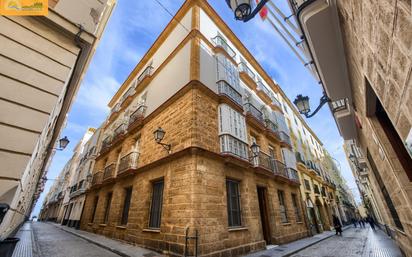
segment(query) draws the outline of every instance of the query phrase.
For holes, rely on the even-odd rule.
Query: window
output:
[[[389,210],[396,227],[402,231],[404,231],[404,229],[396,209],[388,192],[380,174],[372,157],[370,154],[369,150],[367,148],[367,158],[370,164],[371,168],[380,188],[387,206]]]
[[[242,225],[241,220],[240,200],[239,187],[239,183],[238,181],[230,180],[226,180],[227,198],[228,220],[229,227],[237,227]]]
[[[314,184],[314,190],[315,194],[320,194],[319,188],[318,185]]]
[[[287,223],[288,221],[286,205],[285,206],[284,192],[282,190],[278,190],[278,196],[279,200],[280,212],[281,222],[283,223]]]
[[[292,197],[292,201],[294,208],[295,212],[296,222],[301,222],[302,220],[302,218],[298,202],[297,195],[292,193],[291,195]]]
[[[224,80],[230,84],[233,88],[239,92],[241,92],[239,76],[239,73],[237,67],[227,58],[222,54],[216,54],[217,70],[217,81]]]
[[[221,104],[219,107],[219,131],[221,151],[223,153],[230,153],[238,156],[244,159],[248,159],[248,151],[247,138],[245,117],[240,113],[236,111],[227,105]]]
[[[243,115],[232,108],[225,104],[221,104],[220,106],[219,104],[219,134],[229,134],[245,142],[246,142],[247,133],[245,117]]]
[[[121,218],[120,223],[120,225],[126,225],[128,221],[128,217],[130,205],[132,192],[132,187],[130,187],[123,189],[125,190],[123,206]]]
[[[162,180],[163,181],[158,181],[153,183],[153,188],[151,206],[150,213],[149,228],[153,228],[158,229],[160,228],[161,221],[162,203],[163,195],[164,181]]]
[[[311,189],[310,183],[309,180],[305,179],[304,178],[305,189],[310,191]]]
[[[93,208],[92,214],[91,216],[91,220],[90,220],[93,224],[95,220],[96,211],[99,197],[97,195],[94,199]]]
[[[112,192],[111,192],[107,194],[105,206],[104,221],[103,223],[106,224],[108,223],[108,219],[109,215],[111,202],[112,198]]]

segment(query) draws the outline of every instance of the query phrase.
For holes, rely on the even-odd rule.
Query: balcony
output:
[[[217,36],[212,39],[213,43],[214,41],[215,46],[220,48],[224,50],[231,58],[234,58],[236,55],[235,51],[227,44],[226,40],[224,40],[221,36]]]
[[[291,140],[289,135],[283,131],[279,131],[279,136],[281,140],[281,142],[282,142],[290,146],[292,145]]]
[[[264,121],[262,112],[260,110],[250,103],[246,103],[244,106],[245,111],[246,109],[246,114],[249,115],[255,119],[258,123],[260,125],[264,126]]]
[[[262,81],[258,81],[256,82],[257,84],[257,89],[258,91],[262,91],[267,97],[271,99],[272,93],[263,83]]]
[[[252,81],[255,81],[255,75],[254,73],[245,63],[241,62],[240,64],[239,62],[239,72],[242,73],[246,74]]]
[[[265,125],[268,131],[270,132],[278,139],[280,138],[278,129],[278,125],[276,123],[269,119],[265,119]]]
[[[242,95],[237,91],[230,85],[225,81],[223,80],[221,80],[217,82],[218,88],[218,94],[221,95],[227,96],[229,98],[234,102],[239,105],[242,106]]]
[[[130,115],[129,120],[128,126],[128,130],[131,131],[139,127],[143,124],[143,121],[147,107],[143,105],[141,105]]]
[[[288,167],[287,170],[288,171],[289,179],[295,182],[300,184],[300,182],[299,178],[298,171],[297,171],[294,169],[290,167]]]
[[[297,171],[292,168],[288,168],[285,164],[280,161],[275,159],[267,154],[262,152],[259,152],[258,156],[254,157],[252,161],[253,166],[263,168],[267,170],[272,171],[275,175],[280,176],[289,180],[299,183],[299,177]]]
[[[81,180],[80,182],[73,187],[69,196],[71,198],[75,197],[84,193],[86,192],[85,187],[84,180]]]
[[[139,157],[139,153],[137,152],[131,152],[120,159],[118,170],[118,175],[124,174],[130,171],[136,170],[137,168],[137,162]]]
[[[248,144],[247,144],[229,134],[219,135],[220,141],[221,153],[225,155],[230,155],[243,159],[248,160]]]
[[[111,145],[114,145],[119,142],[123,139],[126,132],[126,126],[123,124],[121,124],[115,129],[113,133]]]
[[[273,161],[274,171],[276,175],[280,175],[281,176],[289,179],[289,177],[286,165],[280,161],[276,160],[271,160]]]
[[[274,172],[275,168],[273,160],[274,160],[272,157],[265,153],[261,152],[259,152],[258,156],[254,157],[252,160],[252,164],[256,167],[260,167]],[[252,153],[249,154],[252,155]]]
[[[271,100],[271,105],[276,107],[281,110],[282,109],[281,106],[280,102],[275,98],[273,94],[272,93]]]
[[[107,136],[102,142],[101,148],[100,150],[100,154],[103,154],[108,151],[111,145],[112,138],[111,136]]]
[[[110,179],[114,178],[115,174],[115,172],[116,164],[114,163],[111,164],[105,167],[103,175],[103,181],[106,181]]]
[[[122,96],[119,102],[121,106],[122,105],[124,105],[122,104],[126,101],[125,100],[132,96],[136,93],[135,87],[130,87]]]
[[[140,82],[144,80],[146,78],[151,76],[154,69],[155,68],[150,65],[148,66],[147,66],[139,76],[138,75],[137,81]]]
[[[305,167],[306,165],[306,164],[304,160],[303,155],[299,152],[295,152],[295,154],[297,162],[303,164]]]
[[[117,103],[111,110],[110,115],[109,113],[109,117],[113,115],[115,113],[119,112],[121,108],[121,104],[119,103]]]
[[[93,173],[92,181],[91,185],[94,186],[101,184],[103,179],[103,172],[100,171],[98,172],[94,174]]]

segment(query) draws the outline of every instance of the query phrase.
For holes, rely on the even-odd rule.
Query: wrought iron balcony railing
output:
[[[123,124],[120,125],[114,130],[113,135],[113,140],[115,140],[122,136],[123,136],[126,131],[125,125]]]
[[[223,80],[221,80],[217,82],[218,88],[218,92],[220,95],[224,95],[228,97],[236,103],[242,106],[242,95],[229,84],[225,81]]]
[[[258,156],[252,158],[252,164],[256,167],[261,167],[269,170],[274,171],[275,167],[274,168],[273,158],[267,154],[263,152],[259,152]],[[253,155],[251,152],[250,155]]]
[[[297,162],[304,164],[306,167],[306,164],[302,155],[300,152],[295,152],[295,154]]]
[[[292,181],[294,181],[298,183],[300,183],[300,182],[298,173],[299,172],[294,169],[290,167],[287,168],[289,177]]]
[[[137,152],[131,152],[120,159],[119,165],[118,168],[118,174],[121,174],[129,170],[133,170],[137,169],[137,162],[139,157],[139,153]]]
[[[117,111],[118,113],[121,108],[121,104],[120,102],[116,104],[111,110],[109,116],[110,116],[115,113],[116,113]]]
[[[264,92],[267,96],[271,98],[272,94],[272,92],[264,85],[262,81],[258,80],[260,81],[255,82],[257,83],[257,90],[260,91]]]
[[[143,105],[141,105],[131,114],[129,119],[129,123],[128,127],[131,128],[131,127],[135,127],[143,121],[147,107]]]
[[[149,66],[147,66],[139,76],[137,79],[138,81],[139,82],[146,78],[147,77],[151,76],[154,69],[154,66],[153,68],[150,64]]]
[[[255,81],[255,76],[254,72],[244,63],[243,62],[239,63],[239,72],[242,72],[246,74],[254,81]]]
[[[120,102],[121,105],[129,96],[130,96],[134,95],[136,91],[134,87],[130,87],[122,96],[119,102]]]
[[[246,112],[250,114],[260,122],[263,124],[264,124],[264,121],[262,112],[256,107],[252,104],[250,103],[246,103],[244,106]]]
[[[269,119],[265,119],[265,124],[267,129],[268,129],[272,132],[278,135],[278,125],[273,121]]]
[[[280,108],[281,110],[281,105],[279,101],[275,98],[273,94],[272,94],[271,98],[272,104]]]
[[[236,54],[235,52],[221,36],[217,36],[212,39],[215,44],[215,46],[219,47],[225,50],[228,54],[230,56],[233,58],[237,55]]]
[[[247,144],[229,134],[219,135],[220,141],[221,153],[224,154],[229,154],[244,159],[248,160],[248,144]]]
[[[103,172],[99,171],[100,172],[95,172],[97,173],[93,174],[92,181],[92,186],[97,185],[102,183],[103,176]]]
[[[288,178],[289,178],[287,168],[285,164],[278,160],[273,160],[275,169],[275,174]]]
[[[279,134],[281,141],[289,145],[291,145],[291,141],[290,136],[285,133],[284,131],[280,131]]]
[[[104,168],[103,179],[104,180],[111,179],[109,178],[114,178],[115,174],[115,171],[116,165],[117,164],[113,163],[109,165]]]
[[[100,148],[100,153],[102,153],[108,150],[111,145],[112,139],[112,137],[111,136],[107,136],[102,142],[101,149]]]

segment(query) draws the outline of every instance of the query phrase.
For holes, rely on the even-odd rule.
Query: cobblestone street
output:
[[[398,248],[391,239],[386,236],[381,230],[373,231],[370,227],[364,228],[352,228],[344,231],[343,236],[333,236],[327,239],[309,247],[291,256],[294,257],[402,257],[402,255]]]

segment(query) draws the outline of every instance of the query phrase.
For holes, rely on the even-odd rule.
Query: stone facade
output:
[[[104,235],[147,247],[166,254],[178,256],[193,255],[196,247],[200,256],[235,256],[262,249],[268,244],[283,244],[309,235],[306,205],[306,194],[301,192],[304,173],[329,193],[324,196],[311,193],[313,202],[319,210],[319,218],[322,229],[330,229],[331,208],[335,201],[335,187],[325,179],[329,177],[327,169],[321,175],[305,166],[298,173],[294,151],[279,98],[286,97],[279,87],[263,69],[206,1],[188,0],[182,6],[109,103],[112,110],[102,129],[101,146],[94,168],[92,187],[88,190],[81,222],[81,229]],[[160,222],[153,226],[154,209],[158,211],[158,181],[163,181]],[[161,142],[155,140],[154,133],[160,126],[166,133]],[[197,236],[197,245],[193,238],[186,241],[186,236]],[[259,151],[253,152],[252,145],[259,145]],[[181,30],[179,23],[192,30]],[[288,100],[286,104],[299,115]],[[317,149],[321,151],[321,143],[317,142]],[[310,130],[302,118],[302,125]]]
[[[297,222],[291,201],[291,192],[300,197],[299,187],[296,183],[289,181],[279,181],[272,173],[254,168],[249,162],[234,157],[228,158],[219,155],[217,107],[220,98],[199,82],[193,81],[187,85],[155,116],[149,116],[145,119],[143,128],[126,136],[123,142],[104,155],[99,156],[95,163],[97,170],[103,168],[104,164],[116,159],[120,147],[122,153],[128,153],[138,137],[141,147],[138,168],[126,176],[115,179],[107,183],[103,181],[101,185],[96,185],[88,192],[82,219],[81,228],[90,231],[134,243],[173,255],[184,255],[185,229],[190,228],[190,233],[197,229],[199,236],[198,249],[200,255],[237,255],[264,248],[265,244],[263,239],[257,193],[257,186],[267,188],[268,208],[272,243],[282,244],[308,235],[304,220]],[[240,188],[243,226],[235,229],[228,229],[226,198],[226,177],[240,181]],[[164,180],[164,189],[161,226],[159,231],[148,229],[151,195],[151,181]],[[129,218],[126,226],[119,226],[124,189],[129,186],[133,187]],[[153,132],[160,124],[166,132],[165,142],[172,144],[172,152],[169,156],[153,139]],[[280,223],[277,190],[283,190],[285,194],[289,223]],[[110,208],[109,221],[103,225],[105,198],[108,192],[114,192]],[[99,196],[94,222],[91,223],[95,196]],[[193,254],[193,242],[189,242],[189,251]],[[303,217],[303,206],[299,205],[300,211]],[[268,140],[262,134],[261,141]]]
[[[379,209],[382,214],[382,222],[388,227],[388,232],[398,243],[406,256],[412,256],[412,247],[410,243],[412,239],[412,176],[411,166],[402,165],[399,156],[394,149],[399,150],[403,145],[394,146],[394,140],[389,139],[382,124],[374,113],[375,109],[374,103],[376,99],[380,102],[393,127],[391,134],[404,143],[411,129],[412,119],[412,80],[411,76],[412,66],[412,56],[411,52],[412,34],[411,1],[398,1],[380,0],[378,1],[338,1],[338,9],[353,95],[357,118],[359,119],[358,132],[359,139],[357,142],[368,162],[368,174],[370,183]],[[411,160],[406,157],[404,162],[410,164]]]

